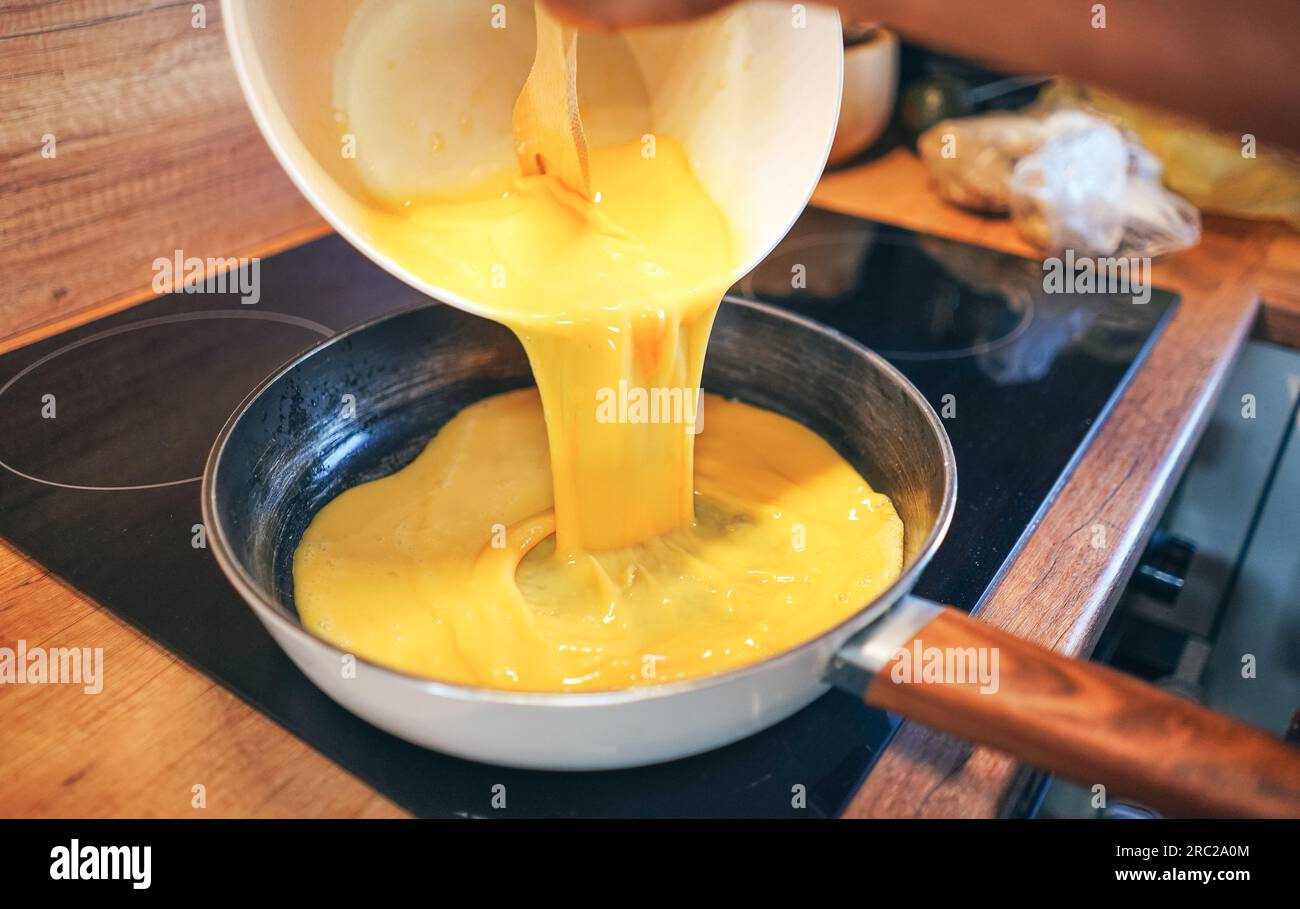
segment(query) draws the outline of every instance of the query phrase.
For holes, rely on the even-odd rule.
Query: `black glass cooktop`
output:
[[[281,652],[224,579],[207,549],[194,547],[200,518],[198,481],[211,442],[228,414],[262,377],[321,337],[387,311],[415,304],[420,296],[370,263],[334,236],[261,262],[261,300],[246,306],[234,294],[173,294],[0,357],[0,535],[407,809],[429,816],[828,816],[840,811],[894,731],[895,721],[834,690],[788,720],[744,741],[698,757],[636,770],[578,774],[506,770],[443,756],[402,742],[352,716],[315,689]],[[788,306],[838,328],[880,351],[910,377],[943,416],[957,454],[959,501],[949,536],[917,587],[926,596],[972,610],[1030,529],[1174,306],[1174,297],[1158,292],[1142,305],[1125,295],[1045,294],[1042,264],[810,208],[772,256],[736,288],[736,293]],[[492,809],[492,786],[507,785],[507,808]],[[806,808],[792,805],[796,785],[807,791]]]

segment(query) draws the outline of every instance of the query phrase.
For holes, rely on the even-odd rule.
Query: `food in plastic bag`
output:
[[[1041,120],[1019,114],[991,113],[960,119],[942,121],[923,133],[918,141],[918,149],[943,197],[960,206],[987,213],[1008,213],[1010,209],[1010,178],[1016,162],[1040,146],[1047,136]]]
[[[1010,214],[1018,229],[1033,243],[1052,253],[1068,249],[1083,255],[1155,256],[1196,244],[1200,236],[1200,217],[1191,205],[1160,186],[1161,163],[1137,141],[1103,119],[1080,111],[1067,110],[1047,113],[1040,110],[1017,114],[997,113],[941,122],[920,137],[919,148],[941,194],[950,201],[979,211]]]
[[[1057,79],[1044,90],[1034,107],[1045,109],[1080,109],[1099,116],[1134,133],[1142,143],[1163,165],[1163,183],[1202,210],[1244,218],[1281,219],[1300,229],[1300,155],[1272,145],[1255,143],[1252,136],[1215,132],[1174,115],[1148,108],[1100,91]]]
[[[1050,250],[1073,249],[1077,252],[1108,254],[1118,248],[1124,235],[1124,198],[1127,190],[1129,158],[1125,141],[1116,129],[1098,120],[1082,123],[1074,119],[1054,131],[1036,150],[1018,160],[1012,172],[1009,187],[1011,214],[1020,232],[1036,245]],[[1050,129],[1054,122],[1050,117],[1045,123]]]

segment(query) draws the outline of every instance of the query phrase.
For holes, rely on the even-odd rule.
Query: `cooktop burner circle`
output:
[[[99,492],[157,489],[199,482],[208,446],[240,399],[210,393],[230,383],[204,380],[210,372],[246,371],[251,363],[263,364],[267,373],[304,348],[302,330],[328,337],[335,332],[327,326],[298,316],[261,310],[240,309],[184,312],[126,323],[74,340],[36,359],[0,386],[0,435],[0,468],[29,482],[66,489]],[[111,418],[140,407],[139,396],[156,394],[152,420]],[[234,352],[227,366],[210,354],[213,331],[231,334],[225,348]],[[202,346],[186,342],[185,333],[194,322],[208,322]],[[117,473],[130,482],[92,482],[97,471]],[[22,467],[24,461],[40,461],[40,473]],[[17,407],[18,395],[30,385],[25,407]],[[134,335],[109,346],[97,342]],[[288,331],[268,330],[266,323],[287,327]],[[170,472],[180,478],[152,479]],[[80,349],[82,357],[67,357]],[[27,450],[12,451],[13,443]]]
[[[947,261],[945,241],[934,239],[924,245],[866,229],[808,234],[789,238],[736,286],[741,295],[790,308],[846,331],[887,359],[933,361],[979,356],[1012,344],[1029,329],[1035,318],[1034,295],[981,292],[960,271],[963,261]]]

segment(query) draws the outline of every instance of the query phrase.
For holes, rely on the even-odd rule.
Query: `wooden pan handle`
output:
[[[896,712],[957,737],[1008,752],[1030,764],[1089,786],[1105,784],[1108,798],[1124,796],[1163,813],[1199,816],[1300,817],[1300,750],[1261,731],[1102,666],[1057,655],[950,608],[943,608],[885,663],[868,686],[864,699],[873,706]],[[946,678],[935,678],[936,654],[959,654]],[[957,672],[958,664],[979,668],[980,649],[984,651],[985,680],[995,676],[996,688],[980,681],[979,672]]]

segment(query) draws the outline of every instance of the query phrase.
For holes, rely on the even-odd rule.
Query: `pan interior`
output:
[[[237,418],[215,463],[214,506],[222,541],[267,602],[297,624],[291,564],[300,538],[317,511],[345,489],[390,474],[414,459],[440,427],[466,406],[489,395],[533,384],[528,362],[517,339],[506,328],[437,303],[397,314],[329,341],[270,381]],[[904,524],[904,573],[928,553],[944,512],[949,467],[946,439],[921,397],[882,360],[814,324],[767,307],[729,299],[719,310],[706,360],[704,388],[799,420],[828,441],[878,490],[890,496]]]

